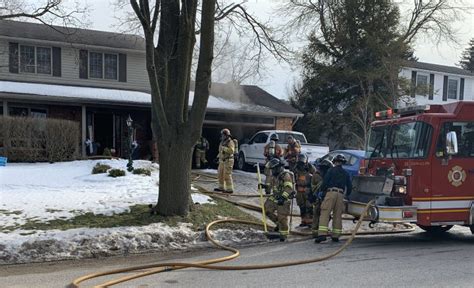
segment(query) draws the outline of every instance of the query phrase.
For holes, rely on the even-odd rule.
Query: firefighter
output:
[[[308,197],[309,201],[312,203],[313,214],[312,231],[312,235],[314,239],[318,236],[319,220],[321,212],[321,201],[317,197],[317,193],[319,192],[323,179],[327,172],[334,164],[330,161],[325,159],[320,162],[317,166],[317,171],[313,174],[311,182],[311,191]]]
[[[219,152],[218,157],[219,161],[218,170],[218,177],[219,187],[214,189],[214,191],[222,192],[231,194],[234,190],[232,176],[232,171],[234,163],[234,153],[236,148],[229,129],[225,128],[221,130],[221,141],[219,147]]]
[[[277,224],[275,231],[279,232],[280,241],[284,241],[289,233],[288,216],[290,213],[290,203],[295,194],[294,187],[294,176],[292,172],[284,169],[284,165],[281,160],[277,158],[274,158],[266,164],[267,169],[271,169],[273,178],[272,185],[273,187],[271,196],[267,198],[266,202],[264,204],[265,212],[268,218]],[[265,187],[266,183],[261,185]],[[275,210],[277,214],[275,215]]]
[[[274,158],[276,158],[280,159],[283,153],[281,146],[277,143],[279,139],[277,134],[273,134],[270,138],[270,142],[264,147],[264,155],[266,159],[265,164],[267,163]],[[267,195],[271,194],[272,182],[272,173],[271,169],[270,169],[265,166],[264,174],[266,175],[265,182],[266,185],[265,192]]]
[[[209,143],[207,139],[202,136],[201,136],[195,145],[195,165],[197,169],[201,169],[201,163],[204,165],[202,166],[207,168],[208,164],[208,162],[206,158],[206,154],[209,149]]]
[[[312,206],[308,199],[308,196],[311,191],[311,183],[313,175],[316,173],[316,168],[310,163],[308,163],[308,159],[306,154],[298,154],[297,160],[294,172],[297,192],[296,197],[296,202],[300,209],[301,222],[299,226],[302,227],[308,226],[311,227],[312,219]]]
[[[321,206],[321,212],[318,229],[318,235],[315,240],[315,243],[320,243],[327,240],[328,230],[328,225],[332,211],[332,219],[333,227],[331,237],[333,242],[338,242],[340,234],[342,233],[342,215],[344,207],[343,197],[346,189],[346,195],[349,196],[351,192],[352,188],[350,176],[341,166],[346,162],[344,155],[340,154],[333,159],[334,167],[329,169],[323,180],[320,190],[318,198],[323,199]]]
[[[301,149],[301,145],[299,141],[295,140],[293,136],[289,135],[287,138],[288,143],[287,147],[285,151],[285,159],[287,160],[289,167],[290,171],[294,171],[295,166],[297,161],[297,157],[299,153],[300,155]]]

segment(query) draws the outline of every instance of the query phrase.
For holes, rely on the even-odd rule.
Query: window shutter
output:
[[[464,100],[464,84],[465,80],[466,79],[462,78],[460,80],[460,89],[459,100]]]
[[[448,76],[444,76],[443,87],[443,95],[442,99],[443,101],[447,101],[448,87]]]
[[[412,71],[411,82],[411,97],[415,97],[416,89],[416,81],[417,73],[416,71]]]
[[[79,78],[84,79],[88,79],[88,50],[83,50],[81,49],[79,53]]]
[[[429,91],[429,100],[433,100],[434,98],[434,82],[435,76],[434,74],[430,74]]]
[[[119,82],[127,82],[127,55],[125,54],[119,54]]]
[[[61,48],[59,47],[52,47],[52,66],[53,68],[52,75],[56,77],[61,77]]]
[[[17,43],[10,42],[9,45],[9,72],[12,73],[19,73],[19,44]]]

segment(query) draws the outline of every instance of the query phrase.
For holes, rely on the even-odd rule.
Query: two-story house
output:
[[[412,87],[411,92],[411,96],[416,100],[416,104],[420,105],[429,104],[440,104],[463,100],[471,101],[474,100],[474,73],[457,67],[447,66],[421,62],[414,62],[410,61],[405,63],[398,76],[409,79]],[[428,87],[425,89],[412,89],[415,87],[422,87],[424,86]],[[417,91],[424,91],[423,95],[418,94]]]
[[[152,135],[150,127],[151,95],[145,64],[144,39],[139,36],[73,28],[53,27],[40,24],[11,21],[0,21],[0,115],[61,118],[79,122],[81,127],[82,155],[86,155],[87,151],[84,144],[88,139],[100,144],[99,155],[104,148],[114,148],[119,156],[125,154],[128,149],[125,145],[128,135],[126,121],[129,115],[134,121],[134,136],[142,148],[142,156],[151,155]],[[256,86],[213,84],[204,123],[203,134],[211,140],[217,141],[220,129],[228,126],[236,137],[241,138],[248,137],[256,131],[262,129],[291,129],[297,118],[303,116],[300,112]]]

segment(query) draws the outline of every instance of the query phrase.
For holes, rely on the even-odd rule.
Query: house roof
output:
[[[145,49],[145,39],[136,35],[124,34],[76,28],[69,28],[58,26],[50,26],[42,24],[16,21],[0,20],[0,36],[38,40],[59,42],[106,47],[144,51]]]
[[[259,87],[254,85],[240,85],[233,83],[212,83],[211,88],[211,94],[228,100],[258,107],[266,107],[271,110],[280,113],[295,114],[295,116],[302,116],[303,114],[298,110],[287,103],[275,97],[266,91]]]
[[[46,101],[66,103],[78,105],[85,104],[95,104],[141,106],[147,107],[151,106],[151,94],[144,92],[125,90],[88,87],[59,85],[39,83],[31,83],[8,81],[0,81],[0,98],[7,98],[20,99],[32,101]],[[235,113],[273,116],[285,116],[290,117],[303,116],[300,112],[295,109],[277,109],[273,107],[277,105],[260,105],[253,103],[232,100],[228,98],[213,94],[212,91],[208,101],[207,110],[209,112]],[[194,98],[194,92],[190,90],[189,105],[191,105]]]
[[[403,66],[417,69],[433,71],[451,74],[463,75],[468,76],[474,77],[474,73],[473,73],[468,70],[467,70],[452,66],[448,66],[429,63],[424,62],[412,61],[406,61]]]

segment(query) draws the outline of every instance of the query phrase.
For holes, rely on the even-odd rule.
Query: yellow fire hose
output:
[[[135,266],[126,268],[90,274],[76,279],[72,282],[73,287],[79,287],[80,283],[90,279],[108,275],[146,269],[151,269],[137,274],[127,276],[101,284],[95,287],[107,287],[142,277],[162,272],[176,270],[191,267],[218,270],[245,270],[266,269],[306,264],[318,262],[329,259],[337,255],[349,246],[355,237],[363,221],[363,217],[361,217],[358,222],[349,239],[337,250],[329,254],[319,257],[303,260],[266,264],[230,266],[209,265],[212,264],[227,261],[237,257],[241,254],[237,249],[221,244],[211,237],[210,231],[211,227],[220,223],[235,223],[255,225],[262,225],[262,223],[258,222],[234,219],[226,219],[213,221],[206,226],[206,235],[208,240],[217,247],[235,253],[228,256],[194,263],[178,262],[168,262],[155,264]],[[371,200],[367,205],[361,215],[366,215],[369,208],[373,203]]]
[[[210,231],[214,225],[224,223],[236,223],[260,226],[266,229],[266,221],[259,222],[235,219],[225,219],[213,221],[207,225],[205,231],[207,239],[218,248],[232,252],[233,254],[223,257],[193,263],[179,262],[169,262],[145,265],[135,266],[90,274],[76,279],[71,283],[72,287],[79,287],[79,284],[87,280],[104,276],[147,269],[146,271],[141,272],[106,282],[94,287],[107,287],[142,277],[163,272],[193,267],[198,268],[218,270],[245,270],[266,269],[290,266],[313,263],[323,261],[331,258],[339,254],[351,244],[356,235],[390,234],[411,232],[415,229],[412,225],[404,224],[408,229],[402,231],[368,232],[357,233],[371,205],[374,205],[372,200],[365,207],[354,229],[351,233],[343,233],[343,235],[350,235],[349,239],[338,249],[331,253],[323,256],[304,260],[282,262],[278,263],[253,265],[227,266],[211,265],[218,263],[231,260],[236,258],[240,255],[240,251],[234,248],[221,244],[212,238]],[[245,208],[262,211],[260,207],[253,205],[230,200],[228,196],[227,197],[218,195],[222,193],[213,193],[200,188],[201,192],[209,192],[214,196]],[[310,233],[306,233],[299,231],[290,231],[294,235],[310,235]],[[259,201],[263,202],[263,196]]]

